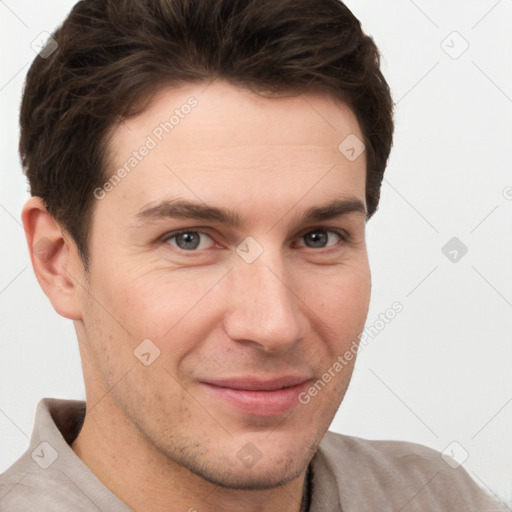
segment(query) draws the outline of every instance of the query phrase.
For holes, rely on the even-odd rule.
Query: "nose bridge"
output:
[[[255,247],[250,245],[245,247],[247,253],[239,252],[245,248],[242,243],[238,250],[239,258],[235,258],[235,264],[230,279],[231,308],[226,320],[226,330],[231,339],[251,341],[259,344],[267,350],[284,350],[297,341],[301,335],[300,328],[300,312],[298,308],[297,298],[292,291],[292,283],[287,282],[286,263],[279,248],[260,247],[258,256],[251,261],[254,254]],[[245,256],[251,254],[250,258]]]

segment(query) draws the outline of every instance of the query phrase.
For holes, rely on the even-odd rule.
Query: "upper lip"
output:
[[[300,384],[311,379],[312,378],[308,376],[291,375],[277,378],[264,380],[260,378],[248,376],[236,377],[203,381],[204,383],[214,385],[220,387],[224,387],[242,390],[252,390],[271,391],[293,386]]]

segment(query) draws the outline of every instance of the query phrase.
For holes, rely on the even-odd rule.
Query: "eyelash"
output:
[[[308,234],[321,231],[329,233],[334,233],[339,236],[341,240],[339,243],[325,247],[316,249],[316,252],[329,252],[339,246],[349,243],[351,239],[350,235],[346,231],[335,229],[328,227],[320,227],[322,226],[309,229],[298,236],[299,239]],[[184,233],[196,233],[207,236],[213,240],[213,237],[207,233],[199,230],[201,228],[190,228],[188,229],[183,229],[169,233],[160,238],[162,242],[168,244],[169,241]],[[172,246],[178,251],[182,253],[187,253],[191,254],[201,252],[201,249],[185,250],[176,246]],[[306,247],[306,249],[310,249],[315,250],[315,248],[310,248]]]

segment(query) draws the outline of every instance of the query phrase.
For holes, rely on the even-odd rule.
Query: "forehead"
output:
[[[268,97],[259,95],[231,84],[223,80],[217,80],[207,84],[185,84],[178,87],[163,87],[154,96],[150,104],[143,113],[129,119],[114,130],[114,147],[122,140],[129,141],[133,130],[138,131],[151,132],[161,124],[171,121],[173,138],[177,142],[196,145],[199,140],[193,140],[184,126],[193,124],[193,129],[202,131],[200,142],[207,144],[225,143],[229,141],[232,146],[247,142],[247,134],[251,132],[252,144],[271,141],[295,145],[307,142],[315,142],[320,131],[327,129],[340,135],[346,130],[359,136],[361,135],[357,119],[350,108],[326,93],[316,92],[309,92],[289,97]],[[283,123],[287,124],[286,132],[282,131]],[[186,123],[182,122],[188,117],[192,119]],[[254,138],[256,131],[260,136]]]
[[[364,203],[366,160],[365,154],[354,160],[348,159],[339,149],[340,143],[349,138],[363,139],[356,117],[347,106],[322,93],[309,93],[287,98],[272,98],[262,97],[222,81],[209,84],[186,85],[176,88],[168,87],[159,91],[145,111],[115,127],[109,142],[109,171],[114,177],[100,209],[113,209],[133,219],[141,208],[169,196],[200,200],[212,205],[231,203],[237,211],[262,209],[269,216],[268,204],[291,206],[302,196],[304,209],[341,195],[357,197]]]

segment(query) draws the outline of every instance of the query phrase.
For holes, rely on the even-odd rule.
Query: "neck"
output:
[[[136,428],[107,395],[91,409],[87,409],[82,429],[71,445],[74,451],[107,488],[136,512],[141,512],[150,509],[154,512],[194,511],[209,512],[219,511],[270,512],[285,511],[300,512],[306,481],[306,471],[282,486],[272,489],[245,490],[225,488],[210,482],[173,461],[157,450]]]

